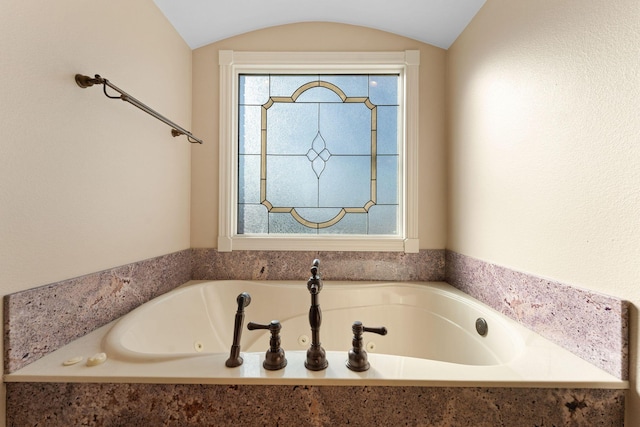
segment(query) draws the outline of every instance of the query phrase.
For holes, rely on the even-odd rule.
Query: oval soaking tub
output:
[[[407,283],[325,283],[319,297],[322,316],[320,338],[324,350],[347,352],[351,346],[353,321],[360,321],[367,327],[385,326],[389,332],[384,336],[367,333],[363,337],[367,352],[425,359],[468,365],[501,365],[513,360],[524,348],[524,338],[517,328],[498,313],[469,298],[444,283],[417,284]],[[310,295],[304,283],[221,281],[197,284],[177,289],[137,308],[118,322],[105,337],[105,350],[112,357],[124,360],[151,362],[229,352],[233,337],[233,321],[237,307],[236,298],[242,291],[251,294],[251,303],[245,308],[245,327],[242,333],[241,348],[243,352],[266,352],[270,335],[268,331],[247,331],[247,321],[266,324],[275,319],[282,323],[281,340],[284,351],[307,350],[311,340],[309,319]],[[476,319],[484,319],[488,326],[488,332],[482,337],[476,330]]]
[[[551,388],[627,388],[627,383],[594,366],[453,287],[443,282],[325,282],[319,298],[322,315],[320,341],[326,352],[328,367],[317,372],[305,368],[306,352],[310,344],[309,310],[311,298],[304,281],[289,282],[223,280],[204,282],[192,281],[135,309],[121,318],[102,327],[4,378],[10,382],[72,382],[283,385],[360,385]],[[262,366],[269,343],[269,331],[247,329],[247,322],[266,324],[276,319],[282,323],[281,342],[288,364],[281,370],[267,370]],[[359,320],[367,327],[387,327],[387,336],[364,332],[363,341],[371,369],[355,373],[345,365],[352,345],[352,323]],[[241,342],[242,366],[231,368],[224,366],[231,349],[238,294],[250,293],[252,302],[246,307]],[[483,336],[476,329],[477,319],[485,319],[487,330]]]

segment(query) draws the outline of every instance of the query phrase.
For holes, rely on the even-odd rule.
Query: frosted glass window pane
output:
[[[267,200],[273,205],[277,207],[316,207],[318,199],[317,192],[318,180],[307,157],[303,156],[267,156]]]
[[[370,95],[369,95],[371,102],[377,105],[398,105],[398,77],[393,75],[376,75],[374,76],[370,76]]]
[[[306,227],[296,221],[291,215],[279,213],[275,214],[269,213],[269,233],[277,234],[278,233],[303,234],[317,234],[317,229]]]
[[[377,142],[378,154],[398,154],[398,124],[397,126],[398,106],[382,106],[377,108]]]
[[[368,76],[364,75],[320,75],[320,80],[335,84],[337,86],[342,90],[347,97],[368,97]]]
[[[397,232],[398,196],[398,76],[374,75],[283,75],[250,76],[241,76],[240,101],[238,108],[238,233],[299,234],[393,234]],[[305,83],[321,81],[327,86],[304,88]],[[378,156],[372,158],[373,149]],[[344,209],[357,211],[345,213]]]
[[[258,106],[240,106],[238,114],[239,136],[239,154],[260,154],[261,146],[261,131],[260,127],[255,124],[260,123],[261,117],[261,112],[262,108]]]
[[[267,209],[262,205],[252,205],[238,204],[238,224],[237,228],[239,234],[252,233],[250,234],[259,233],[268,233],[268,224]]]
[[[330,151],[335,155],[344,154],[365,154],[370,155],[371,151],[371,110],[361,103],[355,103],[351,104],[323,104],[320,109],[320,129]]]
[[[276,103],[267,110],[267,154],[296,154],[303,155],[307,153],[318,131],[318,104],[280,103]]]
[[[290,97],[301,86],[311,81],[318,81],[318,75],[279,75],[277,76],[271,76],[270,96],[275,97]]]
[[[267,102],[269,98],[269,76],[253,75],[239,75],[239,104],[244,105],[261,105]]]
[[[318,229],[318,234],[367,234],[368,222],[368,215],[364,214],[347,214],[341,221],[329,228]]]
[[[377,161],[377,176],[378,182],[377,199],[377,203],[382,204],[398,204],[398,184],[397,180],[398,172],[398,156],[378,156]]]
[[[371,208],[369,212],[369,228],[368,232],[371,234],[397,234],[397,220],[398,210],[397,206],[381,205],[376,205]]]
[[[239,162],[238,187],[238,203],[260,203],[260,155],[239,155]]]
[[[371,160],[369,156],[337,156],[332,158],[327,162],[325,171],[320,180],[320,205],[325,206],[348,207],[363,207],[371,198]]]

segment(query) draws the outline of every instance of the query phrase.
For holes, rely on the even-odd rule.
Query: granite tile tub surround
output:
[[[324,251],[245,251],[219,252],[214,249],[193,249],[193,268],[192,279],[197,280],[235,279],[244,280],[297,280],[306,281],[310,274],[311,265],[314,259],[320,259],[320,269],[324,280],[361,280],[412,281],[443,281],[445,276],[445,250],[421,250],[417,253],[387,252],[346,252]]]
[[[190,280],[242,279],[247,280],[307,280],[313,258],[321,259],[321,271],[325,280],[359,280],[446,281],[622,380],[628,378],[628,338],[629,304],[625,301],[505,268],[447,250],[422,250],[418,253],[384,252],[268,251],[247,251],[219,252],[215,249],[195,248],[167,255],[5,296],[4,307],[5,372],[12,372],[28,364],[104,324],[121,316],[137,306]]]
[[[182,251],[75,278],[54,283],[5,296],[4,301],[4,324],[5,372],[9,373],[17,370],[72,341],[125,314],[141,304],[174,288],[190,280],[191,276],[191,249]]]
[[[598,367],[623,380],[628,379],[629,302],[616,298],[551,280],[513,270],[447,250],[446,255],[446,281],[466,293],[481,301]]]
[[[71,341],[124,314],[139,305],[192,279],[307,280],[313,258],[321,259],[321,271],[325,280],[446,281],[543,335],[621,379],[628,378],[628,328],[629,306],[627,302],[567,285],[518,272],[445,250],[423,250],[416,254],[364,252],[233,251],[221,253],[214,249],[189,249],[172,254],[8,295],[4,300],[5,372],[13,372]],[[152,425],[156,426],[245,425],[345,425],[514,426],[604,426],[623,425],[625,390],[591,389],[342,386],[147,384],[81,383],[7,383],[7,425],[88,426]]]
[[[204,385],[52,383],[7,383],[7,414],[8,426],[142,426],[292,426],[296,425],[315,426],[409,426],[460,427],[571,426],[575,427],[620,426],[624,425],[624,390],[491,388],[434,387],[322,386],[298,386]]]

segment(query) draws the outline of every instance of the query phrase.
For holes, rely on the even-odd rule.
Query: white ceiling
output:
[[[189,46],[194,49],[233,36],[251,31],[278,25],[302,22],[321,21],[359,25],[394,33],[446,49],[451,45],[480,9],[487,0],[321,0],[317,1],[305,0],[233,0],[224,2],[220,0],[153,0]]]

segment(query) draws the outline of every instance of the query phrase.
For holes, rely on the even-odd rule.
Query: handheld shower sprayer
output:
[[[247,292],[243,292],[237,296],[237,311],[235,316],[233,340],[233,344],[232,344],[229,357],[225,363],[226,367],[237,367],[243,364],[243,360],[240,354],[240,342],[244,317],[244,309],[251,303],[251,297]]]

